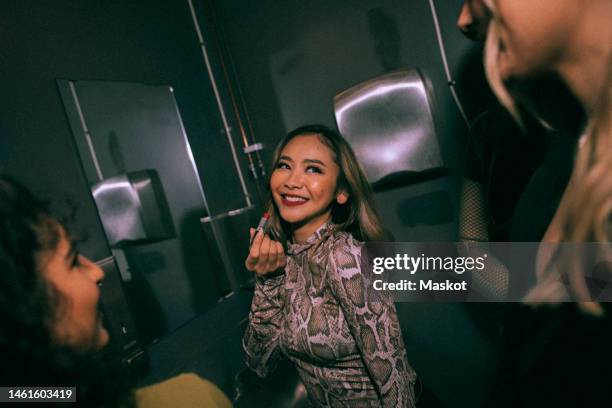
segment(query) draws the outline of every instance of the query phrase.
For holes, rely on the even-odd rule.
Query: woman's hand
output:
[[[261,231],[258,231],[254,239],[253,236],[256,232],[254,228],[250,228],[250,236],[253,240],[250,249],[249,254],[244,264],[248,270],[254,272],[260,276],[264,276],[268,274],[272,273],[285,266],[286,260],[284,249],[280,242],[272,240]]]

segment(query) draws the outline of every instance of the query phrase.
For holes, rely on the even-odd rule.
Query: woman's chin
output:
[[[512,68],[510,62],[507,57],[505,57],[503,53],[500,57],[500,59],[498,64],[499,74],[502,80],[505,81],[509,80],[512,76]]]
[[[503,53],[500,58],[499,63],[499,73],[502,80],[507,83],[510,83],[516,80],[521,80],[519,81],[537,76],[537,70],[533,65],[512,56],[508,53]]]
[[[97,334],[95,345],[96,350],[97,349],[101,349],[105,347],[109,342],[110,338],[110,336],[106,328],[101,325],[100,325],[98,329]]]
[[[286,222],[290,224],[295,224],[299,223],[304,220],[304,217],[299,214],[297,214],[293,211],[289,210],[281,210],[280,213],[281,218]]]

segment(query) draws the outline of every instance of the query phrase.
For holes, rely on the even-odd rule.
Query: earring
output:
[[[337,195],[336,199],[337,203],[341,205],[345,204],[348,200],[348,196],[346,193],[342,192],[341,193]]]

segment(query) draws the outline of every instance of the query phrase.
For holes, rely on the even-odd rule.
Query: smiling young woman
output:
[[[302,163],[298,163],[302,173],[310,174],[312,179],[317,179],[319,174],[326,173],[321,177],[328,179],[329,173],[337,173],[333,188],[328,190],[330,196],[336,199],[330,200],[331,220],[338,225],[338,229],[350,231],[360,241],[383,241],[391,239],[389,235],[384,229],[374,206],[372,190],[349,144],[339,135],[323,126],[312,125],[300,127],[291,132],[277,145],[273,157],[274,166],[270,181],[271,196],[268,206],[272,228],[282,244],[293,238],[293,230],[299,227],[300,223],[293,224],[281,216],[279,204],[283,204],[272,185],[276,184],[288,174],[298,174],[283,161],[284,151],[291,142],[295,142],[291,150],[300,155]],[[306,162],[307,157],[298,150],[308,145],[312,152],[321,155],[319,162],[327,161],[327,169],[318,163]],[[297,196],[295,185],[291,185],[291,191]],[[346,195],[346,202],[340,203],[343,199],[342,194]],[[287,201],[300,199],[290,197]],[[285,191],[290,191],[288,186]],[[294,180],[288,180],[290,184]]]
[[[100,349],[108,343],[109,335],[102,323],[101,315],[98,311],[98,304],[100,297],[99,283],[104,279],[104,273],[99,266],[87,258],[79,254],[70,240],[65,230],[59,223],[54,223],[59,240],[54,251],[46,251],[39,255],[39,262],[44,276],[47,280],[63,299],[57,310],[57,319],[53,326],[54,337],[58,343],[69,345],[74,348],[86,351]]]
[[[294,137],[284,148],[270,179],[270,189],[281,218],[292,225],[292,233],[296,242],[302,242],[309,236],[321,225],[331,219],[332,203],[339,205],[345,204],[348,199],[348,194],[342,187],[336,188],[339,172],[339,167],[335,162],[331,151],[319,140],[319,136],[315,134],[306,134]]]
[[[81,404],[92,406],[134,406],[129,377],[119,362],[112,362],[98,351],[107,344],[109,337],[101,322],[98,306],[100,295],[98,284],[103,279],[103,271],[95,264],[77,253],[67,231],[48,211],[45,204],[11,178],[0,175],[0,356],[3,366],[0,372],[0,383],[4,386],[76,386],[77,398]]]
[[[361,249],[364,241],[385,240],[385,235],[373,204],[372,191],[348,143],[338,134],[322,126],[307,126],[295,130],[281,141],[274,154],[274,169],[270,178],[270,202],[268,210],[274,233],[280,240],[274,241],[259,231],[255,237],[245,264],[248,269],[256,273],[256,287],[243,344],[249,366],[260,376],[265,376],[280,356],[284,355],[295,364],[314,406],[375,407],[415,407],[415,400],[413,387],[416,376],[408,362],[394,304],[384,293],[372,290],[361,270]]]
[[[103,324],[98,308],[100,297],[99,284],[104,277],[103,271],[93,262],[78,253],[65,227],[51,215],[44,204],[16,181],[0,174],[0,358],[2,362],[0,373],[0,385],[23,387],[30,386],[41,387],[64,386],[75,387],[79,406],[96,407],[189,407],[200,406],[226,408],[231,406],[230,402],[216,386],[194,374],[183,374],[153,385],[135,390],[128,372],[118,359],[102,352],[109,340],[109,335]]]

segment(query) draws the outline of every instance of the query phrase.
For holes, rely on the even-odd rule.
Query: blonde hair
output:
[[[586,130],[579,144],[571,177],[549,229],[559,241],[576,243],[581,242],[610,242],[612,235],[612,74],[610,60],[608,63],[608,70],[594,108],[589,114]],[[555,262],[556,267],[544,266],[540,282],[527,296],[527,300],[562,301],[561,291],[550,288],[560,282],[566,282],[570,297],[575,300],[588,302],[580,304],[582,308],[592,313],[601,313],[601,308],[598,304],[588,303],[591,298],[579,260],[574,253],[574,259],[560,267],[559,262]],[[495,0],[483,0],[492,14],[485,47],[485,69],[488,81],[499,100],[510,112],[517,122],[522,123],[516,104],[506,87],[499,71],[499,34],[500,20]]]
[[[337,190],[344,190],[348,195],[348,201],[341,205],[334,201],[332,205],[332,220],[336,225],[338,230],[347,231],[360,241],[385,241],[391,237],[384,230],[379,216],[375,208],[373,194],[371,187],[352,149],[346,140],[336,132],[321,125],[308,125],[296,129],[289,133],[277,146],[273,155],[271,176],[278,163],[282,151],[293,138],[304,135],[315,135],[331,150],[333,159],[340,169],[337,182]],[[291,229],[289,224],[282,219],[270,192],[267,207],[273,232],[282,244],[286,245],[291,237]]]

